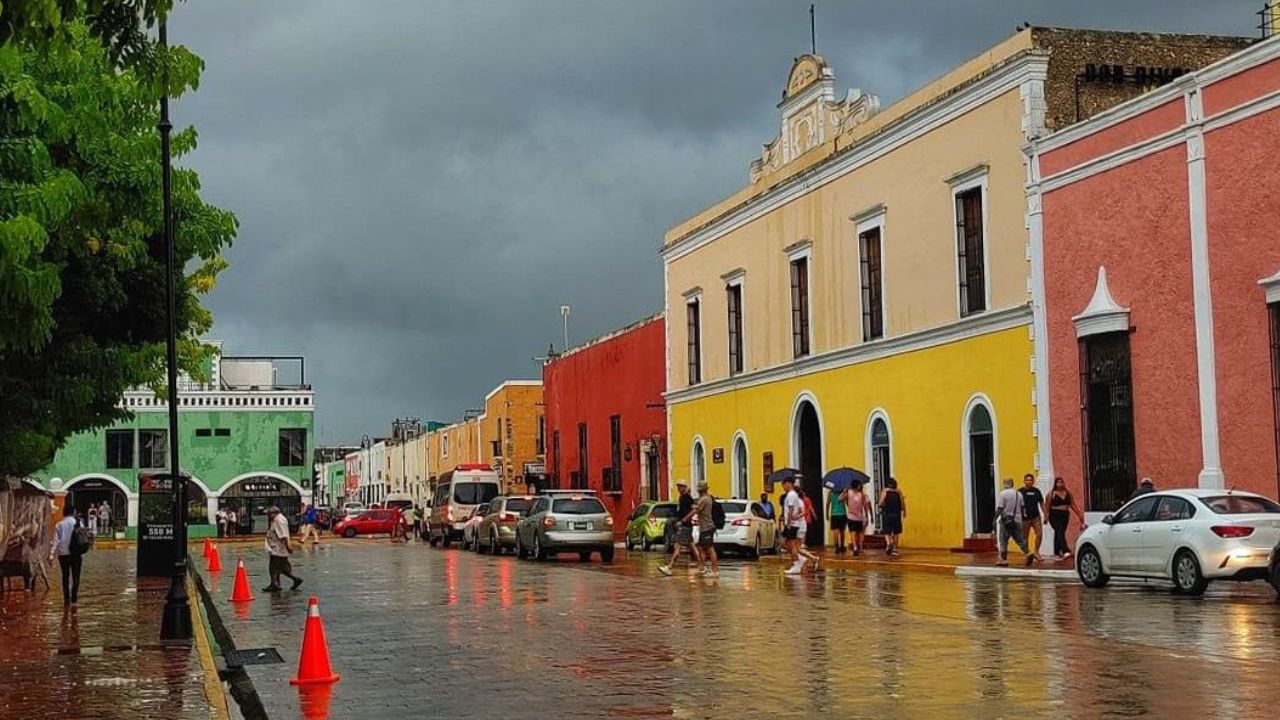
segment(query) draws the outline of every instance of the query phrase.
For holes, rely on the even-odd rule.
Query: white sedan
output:
[[[1086,587],[1104,587],[1112,576],[1170,580],[1179,593],[1201,595],[1211,580],[1247,581],[1267,578],[1272,554],[1280,539],[1280,504],[1264,496],[1238,491],[1190,489],[1149,493],[1129,501],[1115,513],[1104,517],[1101,523],[1088,527],[1076,542],[1076,570]]]
[[[763,508],[758,502],[736,499],[720,500],[725,513],[725,528],[716,531],[715,544],[718,550],[728,550],[747,553],[753,557],[776,550],[776,522],[766,517]]]

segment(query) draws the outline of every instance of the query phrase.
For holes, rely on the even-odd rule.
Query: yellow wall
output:
[[[762,454],[772,450],[776,469],[797,464],[792,455],[792,412],[799,394],[806,391],[815,396],[823,430],[824,471],[841,466],[867,468],[866,447],[869,418],[876,407],[885,410],[892,430],[892,473],[909,499],[903,546],[954,547],[966,536],[962,447],[963,414],[973,395],[983,393],[989,398],[996,427],[997,477],[1018,477],[1034,468],[1032,377],[1029,367],[1031,344],[1027,327],[1023,326],[904,354],[669,405],[671,432],[669,442],[674,478],[691,478],[690,458],[694,435],[701,435],[706,444],[707,476],[713,494],[729,497],[733,435],[740,429],[746,434],[749,456],[749,486],[753,497],[763,490]],[[724,448],[724,464],[712,464],[713,448]]]
[[[522,482],[523,463],[541,461],[542,457],[537,452],[536,442],[538,421],[543,414],[543,397],[541,383],[532,381],[507,381],[486,395],[483,415],[440,428],[427,434],[426,450],[431,479],[462,464],[485,463],[499,469],[510,486]],[[495,456],[493,441],[500,438],[500,427],[505,428],[509,423],[511,431],[509,438],[502,432],[501,449],[505,461],[500,468]],[[448,453],[443,452],[447,437]]]
[[[727,302],[721,275],[742,267],[744,271],[745,372],[792,361],[788,246],[805,239],[814,243],[810,260],[812,354],[861,343],[861,278],[856,225],[849,217],[882,203],[886,209],[881,243],[883,248],[885,338],[958,320],[955,205],[948,178],[981,164],[988,165],[987,275],[991,310],[1014,307],[1027,302],[1028,261],[1021,126],[1023,105],[1016,88],[950,123],[667,264],[667,304],[673,319],[669,326],[669,390],[687,387],[687,333],[684,292],[701,286],[702,381],[727,377]]]

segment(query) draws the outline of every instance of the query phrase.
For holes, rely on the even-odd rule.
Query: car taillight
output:
[[[499,523],[514,523],[518,521],[518,516],[512,513],[506,512],[505,511],[499,514]]]
[[[604,521],[606,526],[611,526],[614,524],[614,520],[612,516],[606,516],[605,521]]]
[[[747,518],[739,518],[732,521],[731,525],[737,527],[745,527],[750,525],[750,520]]]
[[[1212,526],[1211,529],[1217,536],[1224,538],[1242,538],[1250,536],[1254,531],[1254,527],[1233,525],[1226,526]]]
[[[545,528],[554,528],[556,523],[556,519],[552,516],[544,516],[542,523]]]

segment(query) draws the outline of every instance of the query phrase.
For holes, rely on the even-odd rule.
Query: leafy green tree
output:
[[[89,26],[90,31],[107,46],[113,59],[127,62],[150,55],[154,45],[144,30],[171,10],[175,0],[0,0],[0,44],[6,44],[15,39],[30,41],[46,47],[60,47],[70,38],[68,29],[73,21],[82,20]]]
[[[58,21],[56,42],[41,34],[12,34],[0,48],[0,474],[25,475],[47,464],[69,434],[108,425],[128,414],[117,405],[124,390],[141,385],[159,387],[164,370],[164,339],[167,333],[158,103],[162,83],[157,69],[167,64],[169,94],[175,97],[196,87],[203,62],[183,47],[171,47],[165,59],[155,47],[144,62],[123,64],[83,16]],[[181,269],[177,283],[178,325],[185,370],[198,377],[205,350],[196,339],[211,327],[211,316],[200,302],[226,264],[219,253],[234,239],[237,223],[232,214],[202,201],[196,172],[175,166],[173,181],[176,253]],[[175,158],[193,150],[197,139],[193,127],[175,131],[172,144]],[[28,0],[29,5],[57,4]]]

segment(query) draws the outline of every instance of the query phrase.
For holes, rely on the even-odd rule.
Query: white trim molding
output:
[[[691,443],[690,449],[689,476],[688,480],[693,497],[698,497],[698,483],[703,482],[708,482],[706,469],[707,463],[706,443],[700,434],[695,434]],[[701,477],[699,477],[699,465],[697,461],[699,451],[701,451]]]
[[[959,318],[989,312],[991,307],[991,294],[990,253],[991,237],[989,229],[989,165],[981,164],[955,174],[946,180],[950,188],[952,199],[951,205],[952,209],[953,239],[952,257],[955,274],[956,309]],[[961,274],[959,263],[955,261],[961,244],[965,240],[961,236],[956,199],[959,195],[972,189],[979,189],[982,215],[983,310],[973,313],[965,313],[960,292]]]
[[[855,335],[863,342],[878,342],[889,336],[888,289],[886,264],[887,210],[885,205],[879,204],[853,217],[855,228],[856,256],[859,260],[856,264],[856,276],[852,285],[857,291],[859,310]],[[863,324],[863,316],[866,312],[866,308],[862,307],[863,265],[863,253],[862,234],[875,229],[879,231],[879,242],[880,278],[879,287],[881,334],[876,338],[867,338]]]
[[[826,452],[828,445],[825,422],[820,405],[814,393],[810,389],[805,389],[796,394],[790,414],[789,431],[790,442],[788,467],[801,471],[800,462],[801,458],[799,421],[801,406],[806,403],[813,407],[818,422],[819,434],[819,463],[824,472],[828,466],[826,462]]]
[[[890,417],[886,409],[878,406],[870,411],[863,429],[864,471],[870,478],[871,496],[872,503],[869,509],[872,523],[878,516],[878,512],[875,508],[878,492],[884,488],[877,486],[874,472],[872,452],[872,439],[874,424],[877,419],[883,420],[887,432],[889,436],[889,472],[886,479],[894,477],[894,468],[897,468],[895,453],[894,431]]]
[[[1030,306],[1022,305],[1006,309],[973,315],[947,324],[883,339],[872,343],[860,343],[836,350],[809,356],[732,377],[705,382],[695,386],[668,391],[665,396],[669,405],[745,389],[784,379],[804,377],[814,373],[841,368],[970,339],[1015,328],[1028,326],[1032,320]]]
[[[1094,293],[1088,304],[1082,312],[1072,317],[1078,339],[1094,335],[1116,332],[1127,332],[1130,327],[1130,309],[1119,305],[1110,292],[1105,266],[1099,266]]]
[[[1276,273],[1266,278],[1259,280],[1258,283],[1264,290],[1267,304],[1280,303],[1280,270]]]
[[[1032,335],[1036,442],[1035,464],[1042,482],[1046,476],[1052,481],[1055,472],[1052,445],[1052,421],[1051,417],[1049,339],[1047,319],[1047,295],[1044,263],[1043,202],[1039,158],[1033,142],[1024,147],[1027,172],[1026,213],[1026,226],[1028,233],[1027,257],[1029,262],[1029,273],[1032,314]]]
[[[726,346],[726,372],[732,376],[740,375],[749,368],[747,355],[749,345],[747,339],[748,324],[746,317],[746,302],[747,294],[745,288],[746,271],[741,268],[737,268],[721,276],[724,283],[725,298]],[[742,370],[735,372],[730,359],[732,349],[730,345],[731,335],[728,330],[728,294],[729,290],[736,287],[739,291],[738,312],[739,316],[739,338],[740,348],[739,353]]]
[[[731,460],[730,497],[737,497],[738,486],[737,482],[740,471],[745,472],[746,491],[742,497],[751,501],[750,466],[750,453],[749,444],[744,430],[740,428],[734,433],[731,445]],[[745,456],[745,464],[740,465],[737,455],[737,447],[741,442]]]

